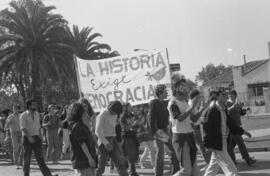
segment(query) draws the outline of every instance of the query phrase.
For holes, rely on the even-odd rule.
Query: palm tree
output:
[[[69,28],[68,33],[67,43],[68,43],[73,46],[76,57],[77,56],[82,59],[90,60],[97,59],[102,59],[111,51],[111,47],[107,44],[97,42],[95,39],[103,36],[99,33],[95,33],[91,34],[93,28],[85,27],[80,30],[78,26],[74,25],[73,24],[72,32]]]
[[[26,0],[25,1],[15,2],[14,1],[10,3],[11,10],[5,9],[0,12],[0,25],[6,32],[5,34],[0,36],[0,71],[4,72],[7,76],[11,72],[15,73],[18,79],[26,88],[33,98],[37,99],[39,104],[41,105],[41,81],[49,77],[56,79],[63,75],[69,75],[71,70],[73,69],[71,64],[73,57],[73,48],[64,42],[67,26],[67,22],[61,15],[50,12],[56,8],[53,6],[44,6],[40,1]]]

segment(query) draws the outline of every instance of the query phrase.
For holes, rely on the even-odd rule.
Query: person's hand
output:
[[[252,136],[251,133],[250,133],[246,131],[243,133],[243,134],[247,136],[249,138],[253,137]]]
[[[112,151],[113,149],[113,148],[112,144],[108,143],[109,144],[105,145],[106,150],[108,151]]]
[[[35,139],[31,136],[29,137],[28,138],[29,142],[31,143],[35,143]]]
[[[193,102],[192,100],[191,108],[194,109],[200,101],[200,97],[197,95],[198,96],[194,97]]]

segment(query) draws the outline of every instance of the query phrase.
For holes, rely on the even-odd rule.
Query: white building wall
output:
[[[270,82],[270,61],[268,61],[268,62],[258,67],[254,70],[243,76],[242,75],[242,70],[241,66],[233,67],[232,69],[233,73],[234,85],[234,89],[237,91],[238,95],[238,99],[241,101],[247,102],[249,101],[248,96],[248,84],[254,84],[261,83]]]

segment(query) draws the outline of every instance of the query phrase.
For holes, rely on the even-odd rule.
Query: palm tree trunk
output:
[[[31,77],[31,84],[32,98],[36,100],[38,104],[38,105],[41,109],[43,108],[42,103],[42,93],[40,87],[40,83],[41,83],[40,79],[39,70],[39,66],[38,57],[33,56],[33,54],[31,51],[30,57],[32,57],[31,60],[32,61],[30,65],[31,71],[30,69]]]

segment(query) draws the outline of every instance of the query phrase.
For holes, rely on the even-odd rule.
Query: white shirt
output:
[[[172,123],[172,132],[175,133],[188,133],[193,132],[193,130],[191,126],[191,122],[190,117],[189,115],[185,120],[181,121],[177,120],[178,119],[173,119],[173,114],[171,110],[171,105],[175,103],[178,107],[181,113],[187,112],[186,111],[189,107],[188,103],[185,101],[180,101],[175,98],[174,98],[170,100],[168,104],[168,110],[170,115],[170,119]]]
[[[38,112],[34,111],[34,118],[33,118],[28,110],[24,112],[23,112],[20,117],[20,126],[21,130],[24,129],[28,130],[27,131],[29,136],[33,136],[41,134],[39,132],[39,131],[41,127],[40,122],[40,116]],[[26,136],[26,133],[25,135],[23,131],[23,135]]]
[[[115,129],[117,120],[117,115],[113,115],[106,109],[100,113],[97,117],[96,126],[95,134],[97,135],[98,139],[98,145],[102,144],[106,145],[109,143],[106,137],[115,137],[116,135]]]

